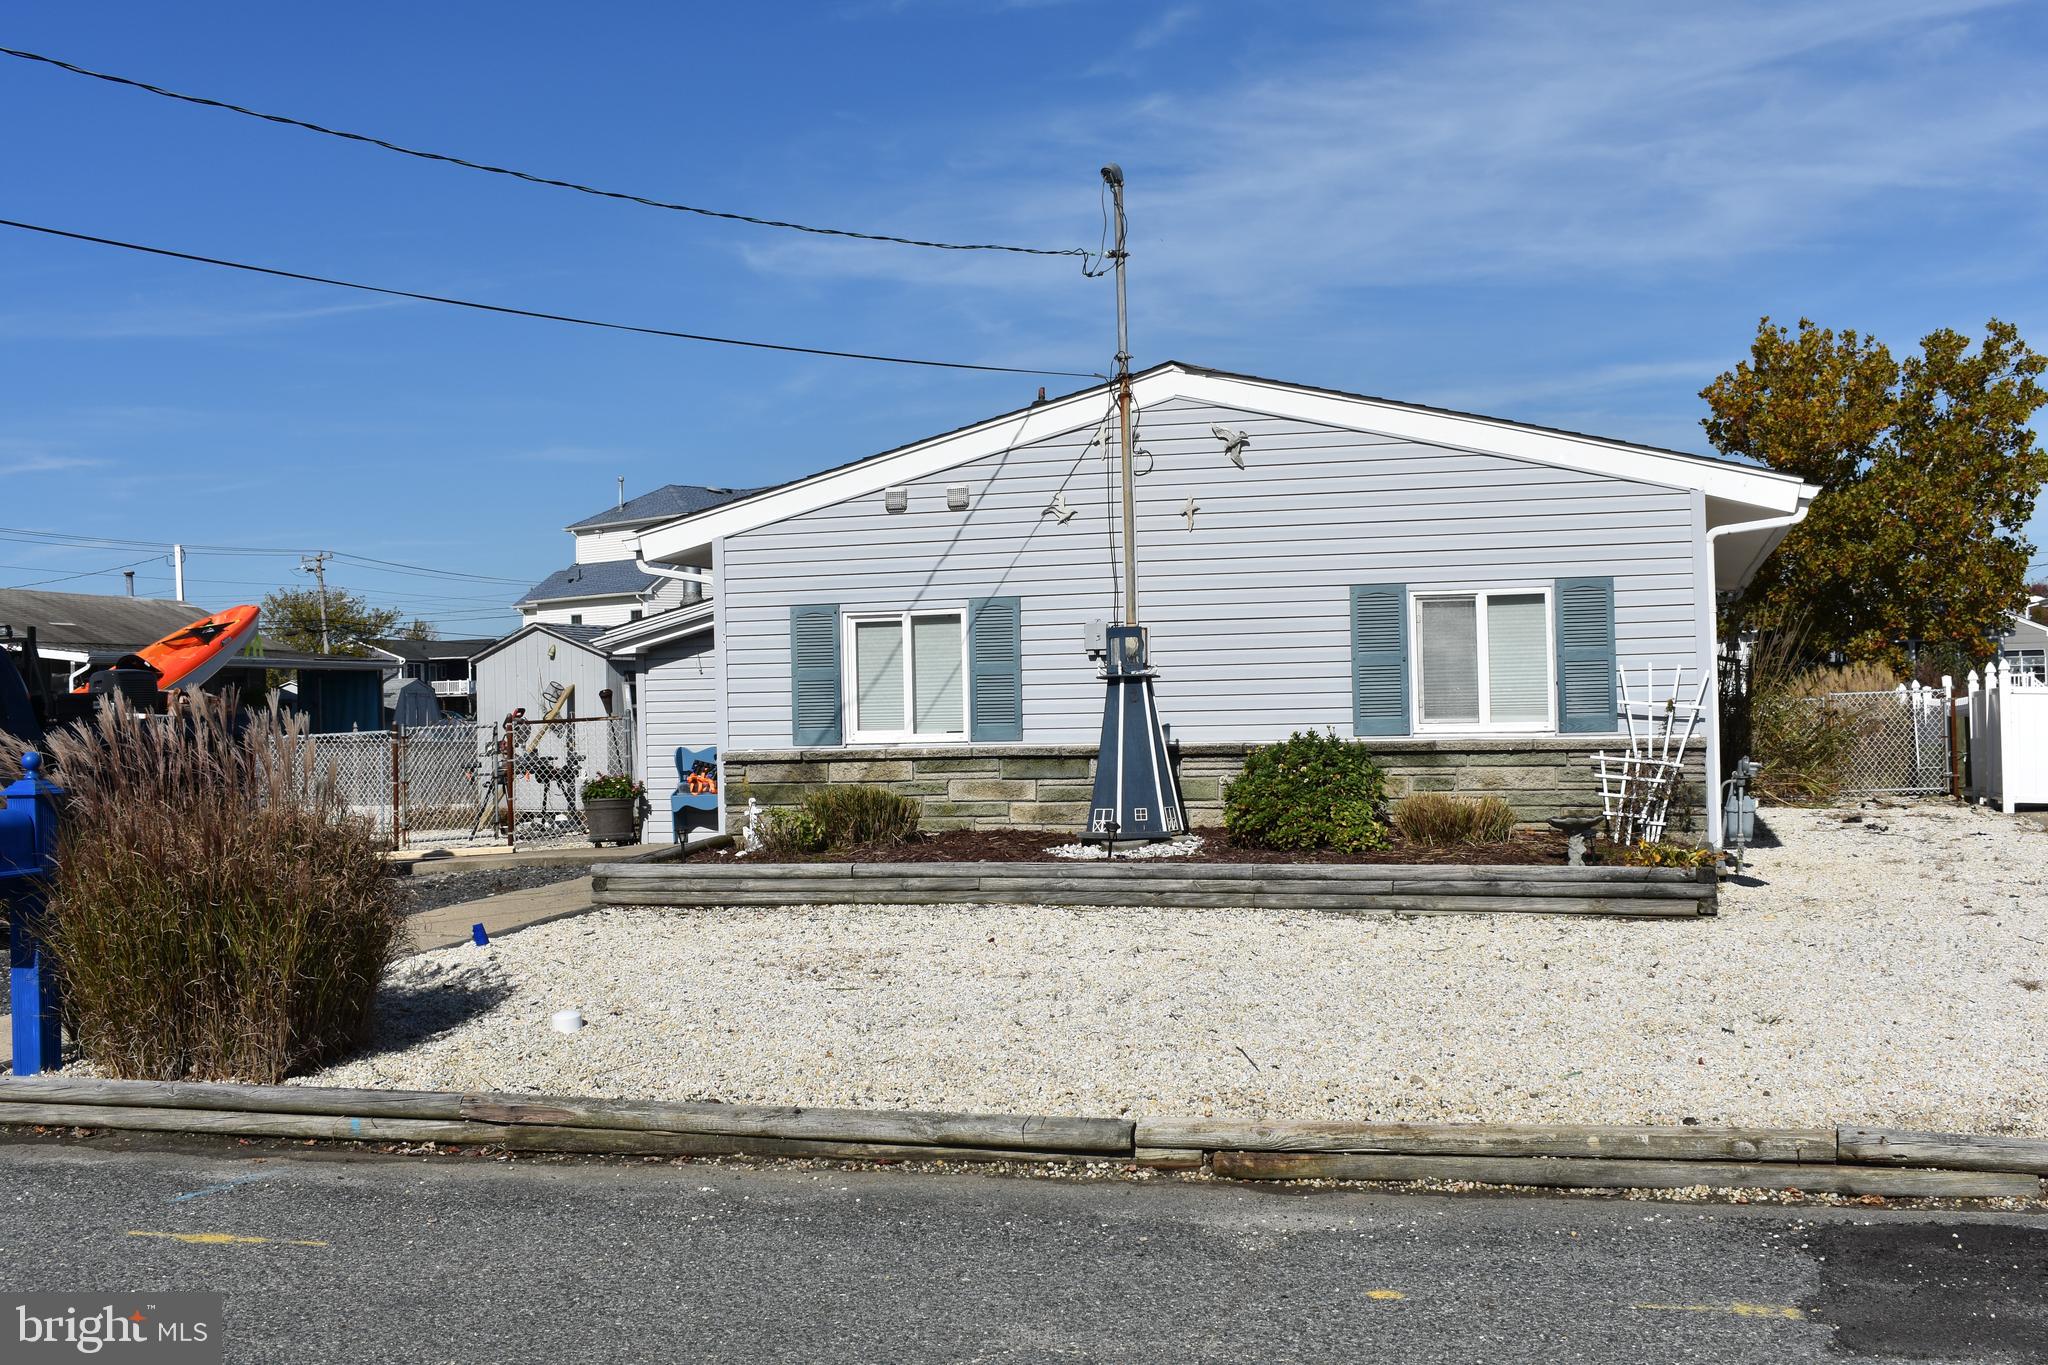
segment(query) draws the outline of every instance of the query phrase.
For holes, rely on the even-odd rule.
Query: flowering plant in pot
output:
[[[600,773],[585,781],[582,790],[586,832],[593,846],[608,842],[627,844],[638,842],[640,825],[645,809],[645,787],[629,774],[612,774]]]

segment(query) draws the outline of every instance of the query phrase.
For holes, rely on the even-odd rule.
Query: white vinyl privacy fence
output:
[[[1959,708],[1967,717],[1969,758],[1967,796],[1998,805],[2009,814],[2022,804],[2048,804],[2048,682],[2026,671],[2015,671],[2002,659],[1982,675],[1970,673],[1966,697]]]

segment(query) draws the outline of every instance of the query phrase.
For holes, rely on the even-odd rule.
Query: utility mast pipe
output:
[[[1115,162],[1102,168],[1101,175],[1111,190],[1115,222],[1115,243],[1111,255],[1115,269],[1117,313],[1116,383],[1120,418],[1121,509],[1124,570],[1124,625],[1139,624],[1138,577],[1136,549],[1133,462],[1133,412],[1126,285],[1127,235],[1123,172]]]

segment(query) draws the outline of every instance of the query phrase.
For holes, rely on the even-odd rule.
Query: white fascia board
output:
[[[680,610],[626,623],[594,639],[593,644],[609,653],[631,655],[714,628],[711,603],[693,604],[687,612]]]
[[[1009,448],[1026,445],[1075,430],[1089,428],[1103,419],[1108,389],[1104,385],[881,455],[645,531],[637,541],[641,558],[652,561],[674,560],[723,538],[935,473]]]
[[[1678,489],[1688,489],[1769,512],[1791,513],[1816,490],[1793,476],[1701,457],[1535,428],[1499,419],[1429,410],[1386,401],[1321,392],[1278,383],[1192,372],[1159,374],[1137,382],[1141,406],[1168,397],[1185,397],[1329,426]],[[1170,394],[1146,393],[1152,384],[1172,386]]]

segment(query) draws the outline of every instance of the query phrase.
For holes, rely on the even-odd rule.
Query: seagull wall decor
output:
[[[1212,426],[1212,434],[1224,444],[1224,453],[1238,469],[1246,468],[1243,452],[1249,445],[1249,437],[1247,433],[1216,424]]]

